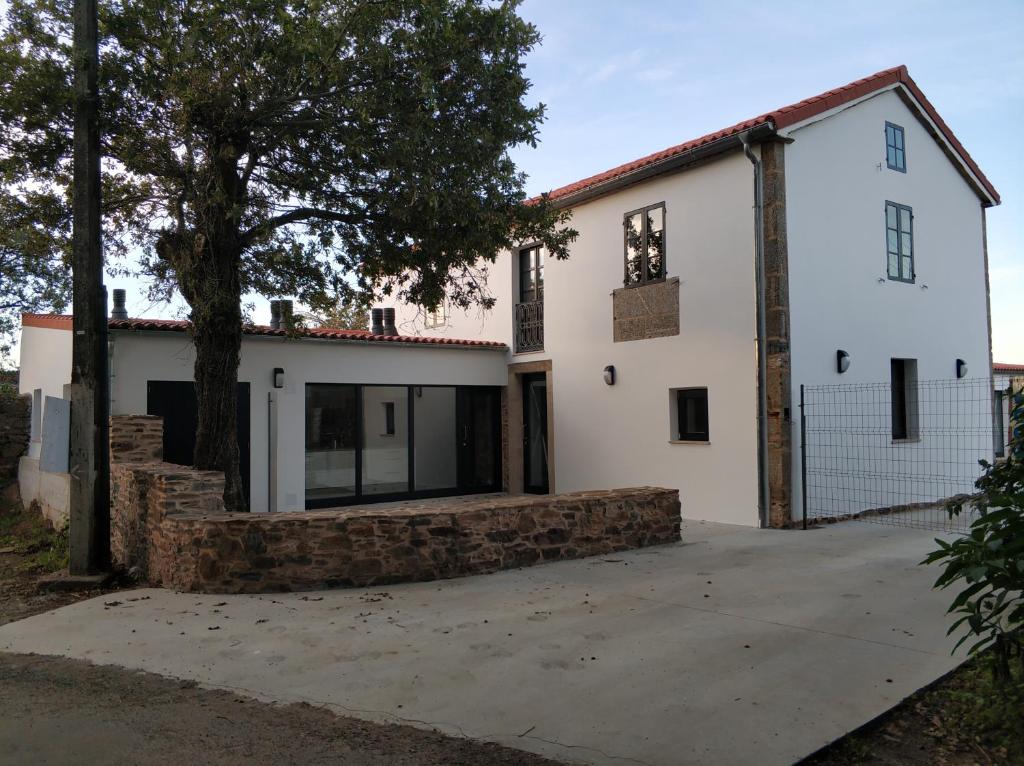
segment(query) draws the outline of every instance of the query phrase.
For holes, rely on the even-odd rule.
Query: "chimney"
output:
[[[282,299],[279,301],[280,309],[280,323],[282,329],[290,330],[294,329],[293,301],[290,299]]]
[[[383,308],[383,334],[386,336],[396,336],[399,334],[396,327],[395,308]]]
[[[270,324],[270,328],[276,330],[281,328],[281,300],[270,300],[270,311],[271,315]]]
[[[113,307],[110,314],[110,318],[116,320],[126,320],[129,318],[126,308],[126,291],[123,289],[113,289]]]
[[[384,335],[383,316],[384,310],[380,308],[373,308],[371,311],[371,323],[370,332],[374,335]]]

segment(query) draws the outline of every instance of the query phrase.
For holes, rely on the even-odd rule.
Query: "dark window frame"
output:
[[[623,231],[623,283],[625,287],[636,287],[665,281],[667,277],[667,211],[665,202],[661,201],[628,212],[623,215],[622,225]],[[650,256],[648,244],[648,212],[660,208],[662,212],[662,230],[661,274],[657,277],[651,277],[649,271]],[[628,237],[627,221],[636,214],[641,214],[641,254],[642,267],[639,281],[632,281],[629,274]]]
[[[886,141],[886,162],[889,169],[904,173],[907,173],[906,142],[905,131],[903,127],[890,122],[886,121],[884,130]],[[892,140],[890,143],[890,130],[892,136]],[[892,159],[890,159],[890,148],[891,150]],[[898,135],[899,141],[896,140]]]
[[[499,392],[501,387],[452,384],[376,384],[325,382],[311,380],[304,383],[306,392],[311,387],[352,387],[355,392],[354,450],[355,490],[353,495],[312,499],[304,497],[305,510],[314,510],[355,505],[433,498],[467,496],[500,491],[503,462],[500,443],[495,445],[497,458],[490,487],[461,488],[462,478],[457,479],[456,487],[416,490],[415,450],[416,446],[415,418],[416,390],[426,388],[454,388],[458,398],[460,389],[485,389]],[[408,408],[407,417],[408,491],[385,493],[365,493],[363,486],[363,463],[365,444],[364,389],[381,387],[406,389]],[[501,415],[499,405],[492,414],[494,433],[501,434]],[[456,438],[458,438],[458,424],[456,424]]]
[[[914,284],[916,277],[916,250],[914,232],[914,214],[911,206],[886,200],[883,213],[884,217],[885,233],[886,271],[888,280]],[[908,211],[910,219],[910,225],[909,230],[905,232],[902,228],[902,211]],[[890,207],[896,210],[896,229],[889,227],[888,217]],[[894,231],[896,235],[897,250],[893,253],[889,247],[889,231]],[[909,255],[903,251],[903,233],[909,234],[910,244],[910,250]],[[890,263],[891,254],[896,254],[898,272],[894,275],[891,270]],[[909,277],[904,274],[903,265],[906,256],[910,261],[910,272]]]
[[[543,302],[544,296],[544,278],[545,264],[544,249],[542,243],[536,242],[519,248],[517,265],[519,283],[518,287],[519,303],[526,303]],[[525,287],[524,275],[533,274],[532,285],[529,291],[529,296]],[[523,262],[524,256],[531,256],[530,264],[524,269]]]
[[[891,435],[894,442],[918,441],[920,437],[919,422],[919,390],[917,359],[911,358],[890,358],[891,422]]]
[[[676,414],[675,431],[676,441],[710,442],[709,392],[707,387],[678,388],[674,390],[676,407]],[[703,430],[698,430],[691,428],[692,424],[685,422],[686,409],[684,403],[690,400],[698,401],[698,407],[703,411]]]

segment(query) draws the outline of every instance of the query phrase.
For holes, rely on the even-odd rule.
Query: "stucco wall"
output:
[[[544,352],[511,355],[512,362],[552,359],[555,481],[559,492],[647,483],[681,489],[683,517],[753,525],[757,523],[755,316],[752,165],[738,151],[691,170],[647,181],[575,208],[571,225],[580,232],[567,261],[546,261]],[[666,275],[680,278],[680,333],[674,336],[613,343],[612,291],[623,285],[623,214],[656,202],[666,202]],[[506,252],[490,268],[489,289],[498,302],[492,312],[455,312],[446,328],[426,330],[411,307],[398,307],[402,331],[456,337],[493,339],[512,344],[512,306],[515,302],[517,269]],[[709,387],[710,444],[670,444],[670,388]],[[607,364],[616,366],[617,382],[612,388],[604,384],[601,373]]]
[[[270,414],[268,399],[272,392],[278,405],[276,457],[279,467],[276,510],[300,510],[304,508],[305,469],[305,383],[336,383],[418,385],[503,385],[506,381],[505,355],[501,351],[391,344],[364,344],[257,337],[244,338],[238,380],[250,383],[251,421],[251,506],[254,511],[268,511],[268,429]],[[147,380],[192,380],[195,351],[186,333],[157,332],[135,333],[121,331],[112,333],[111,414],[141,414],[147,412]],[[280,390],[272,389],[272,371],[276,366],[285,369],[286,386]]]
[[[41,389],[43,396],[63,398],[65,385],[70,383],[72,362],[72,334],[71,330],[44,328],[27,326],[22,328],[19,350],[19,393],[31,395],[35,389]]]
[[[891,358],[917,358],[919,381],[955,379],[955,359],[967,361],[973,378],[987,378],[989,359],[981,202],[899,96],[890,90],[826,119],[794,131],[785,151],[791,323],[793,404],[799,402],[799,385],[888,383]],[[913,207],[916,283],[909,284],[887,279],[884,209],[887,200]],[[886,168],[884,127],[887,120],[905,128],[907,173]],[[794,518],[800,514],[799,460],[793,460]],[[849,352],[853,364],[842,376],[835,370],[837,348]],[[980,429],[975,437],[979,457],[990,457],[991,441]],[[798,421],[794,411],[793,452],[800,449]],[[931,447],[926,441],[898,447],[907,452]]]

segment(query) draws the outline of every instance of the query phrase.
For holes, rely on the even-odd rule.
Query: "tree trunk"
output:
[[[194,464],[197,469],[222,471],[225,476],[224,502],[227,511],[248,511],[239,469],[239,449],[237,435],[237,388],[241,341],[241,320],[239,268],[240,259],[228,248],[219,247],[206,241],[199,244],[202,255],[190,262],[190,275],[178,274],[189,287],[183,292],[192,309],[193,340],[196,351],[194,374],[198,411]]]

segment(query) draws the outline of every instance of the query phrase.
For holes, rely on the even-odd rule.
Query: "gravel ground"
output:
[[[490,743],[455,738],[406,726],[374,724],[336,715],[327,710],[304,704],[282,706],[265,704],[224,691],[200,689],[190,682],[181,682],[156,675],[61,658],[32,655],[0,654],[0,764],[125,764],[163,766],[169,763],[199,763],[223,766],[290,763],[318,766],[327,764],[409,766],[471,766],[552,766],[557,762]]]

